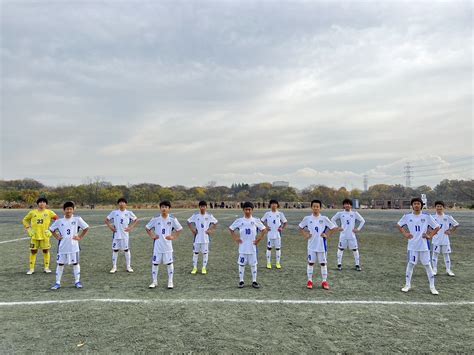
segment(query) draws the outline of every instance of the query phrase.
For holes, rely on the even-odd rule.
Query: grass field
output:
[[[451,238],[454,278],[444,275],[444,262],[440,259],[436,284],[440,296],[430,295],[424,267],[418,265],[415,269],[412,292],[402,293],[406,263],[406,242],[398,233],[395,226],[403,211],[361,211],[367,223],[359,239],[363,272],[354,271],[352,252],[345,251],[343,272],[336,269],[337,235],[329,241],[329,280],[332,290],[306,289],[306,243],[298,233],[297,225],[310,210],[284,210],[290,225],[283,238],[282,270],[266,270],[264,244],[260,245],[258,279],[263,288],[257,290],[250,288],[238,289],[237,248],[226,229],[241,212],[236,210],[212,211],[221,224],[212,240],[208,275],[192,275],[192,234],[186,229],[175,243],[175,290],[166,290],[166,267],[160,266],[158,287],[150,291],[152,242],[144,231],[144,224],[158,211],[136,210],[137,217],[145,219],[132,234],[132,263],[135,273],[125,273],[123,253],[119,257],[119,272],[111,276],[111,233],[102,223],[108,211],[77,211],[93,227],[81,246],[81,272],[84,290],[73,289],[72,267],[66,267],[61,291],[50,291],[49,287],[54,283],[54,274],[42,274],[42,255],[38,256],[36,274],[25,276],[28,266],[28,240],[7,241],[25,237],[20,221],[27,210],[1,210],[0,215],[0,353],[129,352],[289,352],[294,353],[335,352],[339,353],[374,352],[474,352],[474,217],[473,212],[452,212],[461,225],[456,235]],[[173,210],[183,226],[193,210]],[[34,301],[68,301],[72,302],[39,304]],[[319,268],[315,267],[315,281],[320,284]],[[250,284],[250,269],[246,268],[246,282]],[[261,217],[265,211],[256,209],[255,216]],[[322,213],[330,217],[336,212],[327,210]],[[31,302],[16,305],[8,302]]]

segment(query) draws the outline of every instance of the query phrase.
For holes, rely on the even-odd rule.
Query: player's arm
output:
[[[309,231],[307,229],[303,228],[300,227],[299,229],[300,233],[304,238],[305,239],[310,239],[311,235]]]
[[[32,213],[31,211],[23,218],[22,223],[24,227],[26,232],[31,239],[35,234],[35,233],[31,225]]]
[[[111,220],[108,219],[110,218],[106,218],[105,221],[105,223],[111,231],[115,233],[116,232],[116,228],[115,228],[114,224],[111,223]]]
[[[413,237],[414,236],[410,233],[403,227],[399,225],[397,225],[397,227],[401,234],[407,239],[412,239]]]
[[[233,228],[232,230],[229,226],[229,229],[231,236],[235,242],[239,244],[243,242],[238,234],[237,234]]]
[[[206,233],[211,236],[214,234],[217,228],[217,223],[212,223],[207,230]]]
[[[268,230],[263,224],[260,226],[261,228],[264,227],[262,228],[260,233],[256,240],[254,242],[255,245],[259,245],[257,244],[264,238],[268,231]]]
[[[80,241],[86,236],[89,231],[89,227],[83,229],[81,229],[82,231],[80,234],[72,238],[72,239]]]
[[[178,230],[174,229],[171,234],[171,235],[165,237],[166,240],[176,240],[179,236],[181,234],[182,228]]]
[[[344,229],[342,227],[342,223],[341,221],[341,226],[340,228],[337,222],[337,220],[340,220],[339,212],[337,212],[330,220],[336,227],[338,231],[343,231]]]
[[[457,229],[459,225],[455,225],[457,226],[452,226],[447,230],[445,232],[446,235],[451,236]]]
[[[195,228],[195,224],[192,222],[187,222],[187,224],[193,235],[196,236],[198,232],[196,226]]]
[[[356,219],[360,221],[359,226],[352,231],[355,233],[359,233],[365,224],[365,220],[357,211],[356,215]]]
[[[137,225],[139,221],[138,217],[137,219],[136,217],[128,227],[123,230],[126,232],[131,232]]]
[[[153,229],[151,228],[145,227],[146,231],[148,236],[153,240],[159,239],[159,236],[155,234]]]

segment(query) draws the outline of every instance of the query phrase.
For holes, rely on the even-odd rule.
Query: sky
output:
[[[1,179],[33,178],[51,186],[82,183],[94,176],[116,184],[155,183],[163,185],[201,186],[213,181],[220,185],[285,180],[298,189],[318,183],[334,187],[363,188],[363,175],[367,175],[369,186],[378,183],[405,184],[406,164],[411,165],[412,186],[435,185],[443,179],[473,179],[473,6],[471,1],[75,1],[0,1],[1,31]]]

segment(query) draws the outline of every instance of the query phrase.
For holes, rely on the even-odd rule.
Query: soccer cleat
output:
[[[447,270],[447,274],[452,277],[456,276],[455,275],[451,270]]]
[[[361,271],[361,269],[360,265],[356,265],[355,267],[356,271]]]
[[[174,287],[173,282],[172,281],[168,281],[168,285],[167,288],[169,289],[173,289]]]
[[[401,291],[406,293],[407,292],[410,290],[410,286],[406,285],[401,289]]]
[[[44,271],[44,273],[51,273],[52,272],[51,269],[47,268],[45,268]]]
[[[308,280],[307,284],[307,288],[310,289],[314,288],[313,287],[313,282],[310,280]]]
[[[282,268],[280,263],[276,263],[276,269],[281,269]]]
[[[434,287],[430,288],[430,290],[431,294],[435,295],[439,295],[439,292],[434,288],[436,287]]]
[[[272,267],[271,263],[267,263],[267,267],[266,265],[267,269],[272,269]]]
[[[437,276],[437,268],[433,268],[432,271],[433,269],[433,275],[436,276]]]
[[[207,269],[204,267],[203,266],[201,272],[203,275],[207,274]]]
[[[191,274],[195,275],[196,274],[197,274],[198,269],[196,268],[198,267],[194,267],[191,272]]]
[[[112,273],[110,274],[116,273],[117,269],[118,268],[114,267],[108,272],[110,273]]]
[[[252,283],[252,287],[255,288],[260,288],[260,284],[259,284],[255,281],[253,282]]]
[[[82,289],[83,287],[82,283],[79,281],[75,283],[75,287],[78,289]]]
[[[135,271],[130,267],[129,267],[125,270],[129,273],[133,273]]]
[[[53,290],[57,290],[61,288],[60,284],[56,283],[49,289]]]
[[[32,275],[34,272],[34,270],[30,270],[32,269],[28,270],[26,274],[28,275]]]
[[[240,281],[238,285],[238,288],[243,288],[244,286],[244,281]]]
[[[339,264],[338,263],[337,268],[340,272],[342,270],[342,266],[343,265]]]
[[[328,290],[329,290],[329,285],[327,281],[323,281],[321,285],[323,289]]]
[[[157,284],[154,282],[150,284],[149,287],[151,289],[152,289],[156,288]]]

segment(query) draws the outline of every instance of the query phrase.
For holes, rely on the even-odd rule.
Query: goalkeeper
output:
[[[30,249],[29,268],[27,275],[33,274],[35,270],[36,259],[38,250],[42,248],[44,257],[44,273],[51,273],[50,266],[50,249],[51,247],[50,238],[52,234],[49,230],[50,225],[59,217],[53,211],[46,208],[48,203],[47,199],[41,196],[37,201],[37,209],[30,211],[24,218],[22,222],[28,235],[31,239],[30,244]]]

